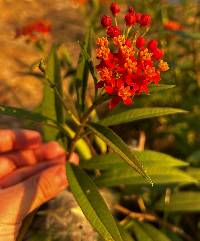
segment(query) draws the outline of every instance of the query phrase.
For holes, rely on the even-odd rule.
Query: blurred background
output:
[[[162,48],[165,50],[170,69],[164,76],[161,83],[175,85],[173,89],[147,96],[141,96],[135,100],[135,107],[164,106],[181,108],[190,111],[185,115],[178,115],[153,119],[115,127],[115,131],[131,146],[138,145],[143,149],[149,149],[166,153],[190,163],[189,173],[199,180],[200,176],[200,1],[196,0],[143,0],[125,0],[117,2],[121,3],[122,8],[126,9],[127,5],[134,6],[138,11],[150,13],[153,20],[149,36],[160,40]],[[88,25],[88,16],[92,15],[95,7],[93,2],[98,2],[98,13],[94,22],[95,32],[99,32],[99,17],[106,12],[111,1],[103,0],[96,1],[80,0],[0,0],[0,104],[4,105],[21,107],[32,110],[36,108],[42,101],[43,84],[36,74],[32,73],[33,69],[37,71],[37,62],[47,54],[52,43],[58,43],[65,46],[72,65],[76,66],[80,50],[78,42],[82,40]],[[97,234],[93,231],[88,223],[84,221],[80,210],[76,209],[76,204],[70,193],[67,192],[50,204],[50,210],[58,209],[57,201],[64,202],[66,209],[73,210],[63,217],[61,212],[57,216],[41,211],[30,230],[26,240],[67,240],[72,241],[91,240],[98,240]],[[184,208],[174,215],[168,214],[167,218],[182,227],[190,237],[180,237],[172,232],[167,233],[170,239],[176,241],[187,240],[200,241],[200,201],[199,186],[190,185],[185,189],[197,192],[196,204],[190,203],[195,208],[186,214]],[[46,20],[51,26],[51,30],[42,37],[42,45],[24,34],[19,34],[21,29],[34,22]],[[26,121],[0,115],[0,128],[6,128],[28,127]],[[157,191],[150,191],[144,199],[155,213],[153,200],[158,195]],[[116,202],[116,198],[104,190],[108,203]],[[39,225],[42,231],[39,236],[34,237],[33,230],[39,230]],[[60,235],[56,236],[57,230],[60,230]],[[70,202],[66,204],[66,197]],[[71,220],[64,223],[66,219]]]

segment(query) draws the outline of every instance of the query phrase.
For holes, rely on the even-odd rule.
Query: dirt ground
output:
[[[24,107],[25,108],[32,109],[40,103],[42,99],[42,85],[38,79],[27,75],[23,75],[22,72],[27,71],[29,66],[35,61],[42,57],[43,57],[35,48],[31,43],[27,44],[22,38],[15,39],[15,32],[17,27],[21,27],[25,24],[38,19],[49,19],[52,23],[52,33],[50,42],[64,42],[72,54],[75,63],[79,52],[77,49],[78,45],[77,40],[81,39],[83,31],[81,20],[81,15],[76,6],[71,0],[0,0],[0,104],[12,106]],[[7,117],[1,116],[0,119],[0,124],[7,122]],[[16,123],[10,122],[11,127],[15,127]]]

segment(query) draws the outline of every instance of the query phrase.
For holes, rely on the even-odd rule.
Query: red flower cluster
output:
[[[32,39],[32,40],[36,40],[38,39],[38,35],[45,35],[50,33],[52,28],[51,23],[47,20],[40,20],[26,25],[21,28],[16,30],[16,35],[17,37],[22,36],[22,35]]]
[[[148,86],[152,83],[158,84],[160,80],[160,73],[168,70],[169,68],[167,63],[162,60],[164,53],[161,49],[158,48],[158,42],[154,40],[147,41],[144,36],[148,29],[151,22],[151,17],[146,14],[136,13],[134,8],[130,7],[124,18],[126,24],[128,28],[127,32],[124,35],[118,25],[113,25],[112,18],[104,15],[101,20],[101,24],[107,30],[107,37],[102,37],[97,39],[97,46],[96,53],[97,57],[100,61],[99,65],[96,66],[101,79],[97,84],[97,88],[104,88],[106,93],[112,96],[112,100],[110,101],[109,106],[111,108],[115,107],[119,102],[123,101],[123,103],[128,105],[132,103],[133,95],[139,95],[143,93],[148,93]],[[118,13],[119,13],[120,9],[117,3],[112,3],[110,9],[115,18]],[[139,24],[139,30],[136,31],[132,28]]]

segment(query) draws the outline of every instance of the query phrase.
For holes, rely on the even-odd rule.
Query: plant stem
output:
[[[128,209],[118,204],[114,206],[114,209],[121,213],[122,213],[133,219],[135,219],[139,221],[143,221],[146,220],[150,222],[154,222],[165,227],[171,231],[178,234],[183,237],[186,241],[194,241],[186,232],[179,227],[162,220],[162,219],[155,215],[156,214],[150,213],[140,213],[131,211]]]
[[[91,113],[95,107],[94,103],[83,116],[80,121],[81,123],[81,124],[78,128],[75,136],[72,141],[69,152],[68,159],[68,161],[71,157],[71,156],[75,149],[76,142],[78,141],[79,137],[80,136],[85,124],[87,121]]]
[[[61,102],[65,110],[70,116],[74,122],[78,125],[80,125],[80,122],[76,116],[69,110],[64,101],[57,88],[55,84],[53,84],[47,77],[47,81],[49,82],[51,88],[53,88],[55,90],[56,94]]]
[[[105,100],[107,100],[107,96],[102,96],[94,102],[85,113],[82,117],[80,121],[81,124],[79,126],[77,130],[76,134],[71,143],[71,145],[69,150],[68,161],[71,157],[71,156],[75,149],[76,142],[77,142],[86,123],[87,122],[90,115],[96,107],[96,106],[100,104]]]

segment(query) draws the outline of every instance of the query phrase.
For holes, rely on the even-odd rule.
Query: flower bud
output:
[[[115,16],[120,12],[120,8],[118,4],[116,3],[112,3],[110,7],[110,9],[113,15]]]
[[[140,21],[140,25],[144,27],[149,26],[151,22],[151,16],[146,14],[143,14],[141,17]]]
[[[157,49],[158,44],[157,40],[152,40],[150,41],[149,42],[147,46],[148,48],[152,53],[155,49]]]
[[[121,33],[121,31],[119,27],[117,26],[110,26],[107,31],[108,36],[112,38],[119,36]]]
[[[125,21],[127,26],[131,26],[135,24],[136,22],[136,18],[135,14],[131,13],[127,13],[125,16]]]
[[[112,18],[109,16],[104,15],[103,17],[102,15],[101,21],[101,25],[105,28],[106,28],[112,25]]]
[[[140,23],[140,22],[142,15],[141,13],[137,13],[135,14],[136,16],[136,22],[139,23]]]
[[[41,59],[38,66],[41,72],[44,73],[45,73],[46,67],[45,63],[43,59]]]
[[[145,39],[141,36],[139,36],[136,41],[136,47],[139,49],[143,47],[144,47],[145,43]]]
[[[129,13],[133,13],[134,14],[135,13],[135,9],[133,7],[129,7],[128,11]]]
[[[160,50],[162,49],[156,48],[153,52],[153,57],[157,60],[161,59],[164,55],[164,51]]]

